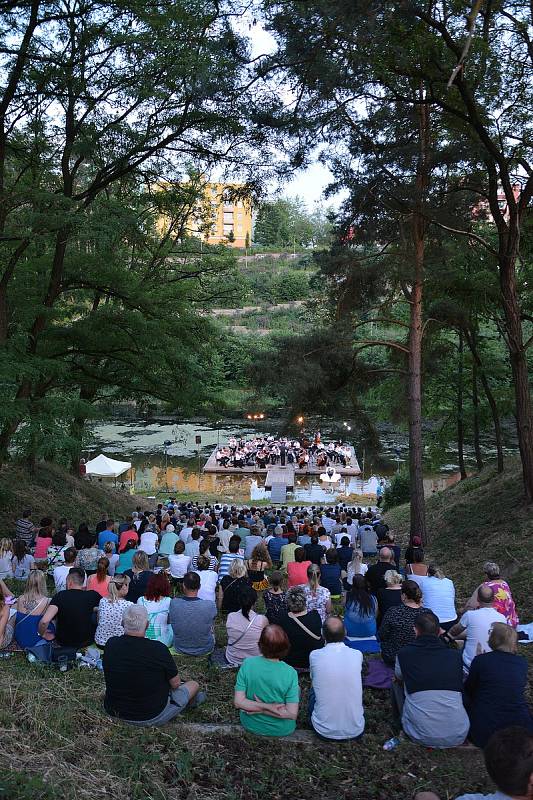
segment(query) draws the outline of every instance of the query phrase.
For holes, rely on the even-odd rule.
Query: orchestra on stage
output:
[[[281,466],[294,465],[297,469],[304,470],[311,465],[322,468],[326,468],[333,464],[337,464],[343,467],[349,467],[352,456],[352,448],[342,441],[322,442],[320,431],[311,439],[304,437],[300,440],[283,437],[267,436],[248,439],[230,437],[227,445],[218,448],[215,455],[217,465],[223,467],[262,469],[277,465]]]

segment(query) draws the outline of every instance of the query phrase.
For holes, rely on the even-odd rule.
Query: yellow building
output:
[[[190,209],[185,227],[188,235],[198,237],[210,244],[226,244],[232,247],[241,248],[251,245],[253,230],[253,215],[251,203],[239,196],[239,191],[244,188],[244,184],[206,183],[203,188],[204,192],[204,199],[199,201],[195,206]],[[163,213],[157,221],[158,230],[162,232],[168,228],[169,221],[168,216]],[[165,185],[159,185],[163,191]]]
[[[206,185],[206,194],[211,211],[211,226],[206,237],[207,242],[211,244],[226,243],[234,247],[242,248],[252,243],[253,223],[253,214],[250,202],[239,198],[238,191],[243,188],[243,184],[231,184],[211,183]]]

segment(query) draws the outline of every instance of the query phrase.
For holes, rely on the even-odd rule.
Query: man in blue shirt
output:
[[[114,531],[114,520],[107,520],[106,524],[106,528],[98,535],[98,548],[103,551],[106,542],[111,542],[115,544],[115,553],[118,548],[118,535]]]
[[[279,562],[281,559],[281,549],[286,543],[285,539],[282,536],[282,531],[278,525],[274,531],[274,537],[269,541],[268,545],[268,549],[270,557],[273,562]]]

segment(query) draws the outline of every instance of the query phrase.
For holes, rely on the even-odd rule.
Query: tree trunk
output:
[[[458,355],[457,404],[457,436],[458,458],[460,474],[460,479],[463,480],[467,478],[464,455],[464,418],[463,397],[464,393],[463,382],[463,361],[464,349],[463,334],[461,330],[459,332]]]
[[[497,469],[498,473],[502,473],[504,469],[503,440],[499,412],[495,398],[489,384],[477,346],[477,337],[474,329],[464,329],[465,337],[477,368],[478,373],[491,413],[493,423],[497,456]]]
[[[423,544],[427,544],[427,535],[423,478],[422,402],[422,386],[421,375],[423,324],[423,290],[426,223],[423,208],[429,181],[429,107],[424,101],[424,91],[422,85],[419,90],[420,102],[417,107],[419,129],[418,134],[419,148],[416,177],[416,197],[414,211],[411,218],[411,228],[413,248],[413,278],[410,296],[410,318],[408,372],[409,464],[410,468],[410,530],[411,536],[419,535]]]
[[[472,368],[472,393],[473,415],[473,441],[476,461],[476,465],[479,472],[483,467],[483,462],[480,443],[479,408],[479,399],[477,379],[477,367],[474,361]]]
[[[500,275],[500,287],[505,320],[506,337],[509,350],[515,397],[517,433],[522,466],[525,500],[528,505],[533,503],[533,409],[530,392],[527,356],[527,352],[524,346],[521,316],[516,284],[516,263],[518,247],[518,240],[507,241],[507,253],[500,253],[499,265]],[[512,218],[509,223],[511,231],[514,220]]]
[[[69,431],[70,436],[75,442],[72,451],[70,470],[73,475],[79,475],[79,468],[81,452],[87,417],[84,411],[80,410],[71,421]],[[97,392],[95,387],[82,386],[79,393],[79,401],[90,402],[95,399]]]
[[[423,295],[422,280],[414,282],[411,294],[409,348],[408,385],[409,458],[410,476],[410,528],[411,536],[420,536],[424,545],[427,541],[423,476],[422,412],[421,362],[422,344],[422,301]],[[415,259],[419,264],[423,264],[423,243],[418,243]]]

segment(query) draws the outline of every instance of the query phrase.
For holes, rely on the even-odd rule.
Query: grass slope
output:
[[[127,515],[139,504],[144,506],[146,502],[143,497],[133,496],[123,490],[116,490],[95,480],[80,480],[59,466],[51,463],[38,463],[34,477],[30,475],[27,469],[20,464],[12,463],[4,466],[0,472],[0,524],[2,528],[2,535],[14,533],[14,523],[25,508],[31,508],[33,521],[37,524],[42,517],[50,516],[56,521],[63,516],[76,526],[83,521],[87,521],[91,527],[100,519],[102,511],[115,515]]]
[[[504,474],[498,475],[493,468],[489,468],[443,492],[434,494],[427,502],[427,517],[430,540],[427,550],[429,559],[443,566],[448,576],[454,580],[460,601],[466,600],[483,578],[482,569],[484,562],[489,560],[497,562],[511,586],[521,619],[525,622],[533,621],[533,597],[531,591],[531,578],[533,563],[533,512],[523,503],[523,490],[519,465],[513,461]],[[385,515],[390,526],[396,530],[400,542],[406,542],[409,528],[409,506],[400,506]]]
[[[104,685],[101,673],[79,670],[63,673],[26,663],[20,655],[1,662],[0,721],[3,742],[0,751],[0,800],[85,799],[110,796],[147,800],[248,800],[319,797],[329,800],[405,800],[418,790],[433,788],[445,800],[467,791],[488,791],[492,789],[478,752],[434,751],[406,743],[390,753],[382,752],[382,743],[390,736],[388,693],[365,689],[364,699],[367,724],[364,738],[356,743],[329,744],[317,740],[311,745],[255,739],[248,735],[237,736],[185,734],[179,720],[162,729],[136,730],[107,718],[101,709]],[[432,533],[431,558],[440,562],[457,583],[460,596],[465,598],[480,579],[480,566],[486,558],[499,560],[507,571],[523,619],[533,619],[527,583],[533,554],[532,521],[520,503],[520,480],[517,472],[496,477],[489,471],[428,500],[428,516]],[[214,671],[205,659],[181,658],[176,659],[182,679],[195,678],[208,690],[208,702],[185,717],[188,722],[235,723],[239,720],[231,701],[235,673]],[[26,484],[28,493],[17,493],[17,503],[45,509],[45,486]],[[68,499],[69,488],[65,486],[65,504],[56,508],[77,520],[76,505],[92,502],[100,509],[101,497]],[[403,539],[407,533],[408,509],[401,507],[386,515]],[[300,677],[302,697],[298,728],[307,727],[305,711],[310,680]],[[223,620],[216,626],[219,645],[224,643]]]

